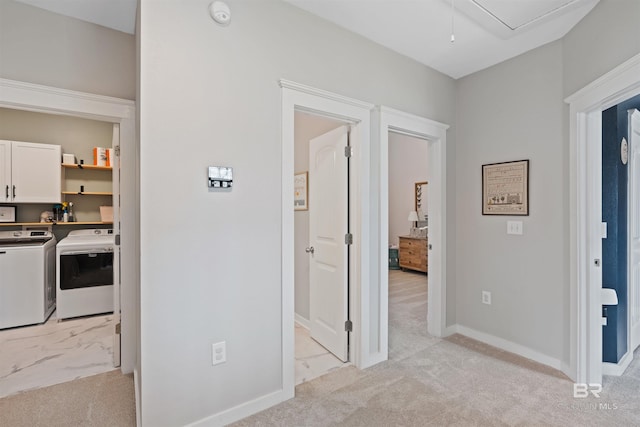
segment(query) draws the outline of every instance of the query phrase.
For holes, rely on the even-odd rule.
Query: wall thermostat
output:
[[[210,166],[208,169],[208,187],[216,189],[231,189],[233,182],[233,168],[224,166]]]

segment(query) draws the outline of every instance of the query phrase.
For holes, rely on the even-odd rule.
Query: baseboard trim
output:
[[[383,352],[378,352],[376,353],[370,353],[366,359],[365,361],[364,359],[362,365],[357,369],[365,369],[385,361],[388,360],[388,354],[382,353]]]
[[[455,332],[468,337],[485,343],[501,349],[518,355],[548,366],[558,370],[562,370],[562,364],[561,360],[554,358],[538,352],[530,348],[510,341],[505,339],[472,329],[459,324],[455,326]]]
[[[444,338],[452,335],[456,333],[457,333],[457,326],[459,325],[455,324],[457,325],[453,325],[446,327],[442,336],[442,338]]]
[[[295,314],[295,322],[296,322],[301,326],[307,329],[308,330],[310,330],[310,325],[311,327],[310,320],[306,319],[300,315],[296,313]]]
[[[602,362],[602,371],[603,375],[617,376],[621,376],[630,364],[633,359],[631,351],[627,351],[618,363]]]
[[[223,426],[235,422],[280,403],[295,396],[289,396],[284,390],[280,390],[250,401],[216,414],[204,418],[186,425],[185,427],[216,427]]]
[[[134,380],[134,391],[136,410],[136,427],[142,427],[141,414],[141,407],[140,390],[140,386],[138,369],[134,368],[133,372]]]
[[[562,372],[573,381],[576,382],[577,380],[574,373],[574,369],[568,364],[564,362],[562,362],[561,368],[561,372]]]

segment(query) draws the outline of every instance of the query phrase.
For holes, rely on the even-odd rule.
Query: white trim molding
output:
[[[302,327],[308,330],[310,330],[310,325],[311,327],[310,320],[309,320],[296,313],[295,314],[295,322],[299,324]]]
[[[603,362],[602,367],[602,371],[603,375],[617,376],[621,376],[632,362],[633,356],[632,352],[627,351],[618,363]]]
[[[570,350],[568,370],[567,374],[575,381],[581,383],[602,383],[602,340],[600,291],[602,279],[601,267],[595,265],[595,259],[601,259],[601,177],[602,111],[640,93],[640,53],[564,100],[570,104],[570,252],[570,316],[569,332]]]
[[[562,371],[563,366],[561,360],[541,353],[530,348],[496,336],[475,330],[465,326],[457,324],[450,328],[448,330],[484,343],[506,351],[526,358]]]
[[[135,106],[134,101],[51,87],[35,84],[6,79],[0,79],[0,107],[48,113],[67,115],[117,123],[122,119],[134,118]]]

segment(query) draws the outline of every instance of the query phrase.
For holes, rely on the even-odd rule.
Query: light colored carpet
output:
[[[536,426],[640,426],[640,353],[622,378],[606,377],[601,398],[574,399],[572,382],[561,373],[539,364],[460,336],[444,340],[426,335],[426,279],[424,275],[392,271],[390,277],[390,360],[365,370],[347,367],[296,387],[295,398],[234,424],[238,426]]]
[[[131,427],[136,425],[133,375],[122,375],[118,369],[109,372],[79,379],[74,381],[20,393],[0,399],[0,426],[8,427]]]

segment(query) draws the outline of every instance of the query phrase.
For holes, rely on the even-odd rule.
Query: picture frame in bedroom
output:
[[[294,174],[294,211],[305,211],[309,209],[308,202],[308,172],[307,171]]]

